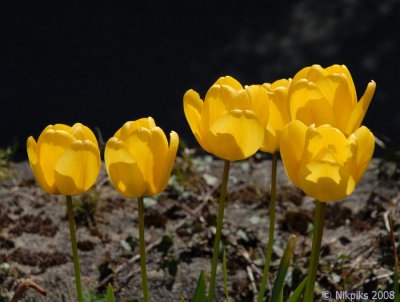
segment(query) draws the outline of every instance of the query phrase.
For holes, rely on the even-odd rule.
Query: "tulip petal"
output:
[[[127,136],[128,137],[140,127],[145,128],[150,130],[156,127],[155,120],[151,117],[146,117],[148,118],[143,118],[133,121],[129,121],[124,124],[114,135],[114,137],[116,137],[120,139],[120,140],[124,140]]]
[[[336,128],[329,125],[323,125],[317,128],[311,127],[307,130],[306,139],[306,151],[303,157],[303,161],[308,162],[315,160],[320,160],[336,162],[340,164],[344,164],[351,155],[348,151],[348,142],[346,138],[342,132]]]
[[[307,130],[307,126],[300,121],[296,120],[288,124],[284,129],[281,136],[280,143],[280,151],[285,170],[288,176],[292,183],[298,186],[299,182],[298,178],[299,170],[299,165],[304,153],[305,145],[305,139]]]
[[[374,137],[370,130],[367,127],[363,126],[350,135],[349,140],[352,146],[354,146],[355,154],[351,160],[349,169],[357,184],[359,182],[366,170],[372,158],[374,152],[375,142]]]
[[[223,76],[225,77],[221,77],[212,85],[225,85],[230,87],[237,91],[242,90],[243,88],[239,81],[238,81],[234,78],[230,76]]]
[[[36,154],[38,155],[39,163],[43,172],[44,179],[47,185],[55,190],[55,179],[54,175],[55,173],[54,168],[56,164],[60,157],[71,144],[77,140],[69,133],[63,130],[55,130],[51,128],[47,128],[43,131],[38,140],[36,150],[37,150]]]
[[[52,194],[56,193],[55,189],[51,187],[47,184],[41,167],[39,164],[38,158],[36,152],[36,146],[37,146],[36,142],[32,136],[30,136],[27,141],[27,148],[28,158],[34,175],[37,181],[43,190],[44,190],[48,193]]]
[[[215,121],[222,116],[227,113],[227,108],[229,104],[229,100],[233,98],[235,91],[227,86],[213,85],[208,91],[205,98],[202,109],[201,114],[201,132],[203,136]]]
[[[99,149],[91,140],[84,140],[82,141],[76,141],[68,147],[58,160],[55,166],[55,182],[59,193],[65,195],[76,195],[86,191],[93,185],[97,178],[101,165]]]
[[[201,114],[203,106],[203,102],[200,97],[198,93],[193,90],[188,90],[184,96],[184,112],[187,120],[192,131],[196,139],[203,148],[208,151],[209,150],[206,141],[203,140],[201,129]]]
[[[372,80],[368,85],[366,89],[364,94],[351,113],[350,117],[347,124],[346,133],[348,135],[354,132],[361,125],[373,96],[376,88],[376,83]]]
[[[313,82],[317,81],[323,77],[326,73],[324,69],[319,65],[318,64],[314,64],[314,65],[307,67],[304,68],[297,72],[293,79],[293,82],[296,82],[302,79],[306,79],[309,81]]]
[[[86,126],[80,123],[75,123],[72,127],[70,131],[71,134],[77,139],[82,141],[85,140],[89,140],[96,146],[98,146],[98,143],[96,138],[93,132]]]
[[[113,185],[120,193],[127,197],[133,198],[136,197],[142,197],[147,189],[145,186],[143,175],[135,159],[121,141],[114,137],[113,137],[107,142],[104,155],[106,167],[108,174]]]
[[[261,151],[266,152],[272,153],[279,149],[279,146],[278,141],[280,137],[278,137],[278,133],[275,130],[273,126],[269,123],[265,129],[264,138],[263,142],[260,148]]]
[[[293,83],[290,95],[290,112],[292,120],[299,120],[308,125],[315,124],[318,126],[325,124],[334,124],[335,120],[333,113],[332,106],[328,100],[323,96],[319,88],[313,83],[306,80],[301,80],[294,84]]]
[[[337,73],[335,74],[340,74],[344,75],[349,86],[349,89],[352,95],[352,99],[354,100],[354,105],[357,101],[356,89],[351,74],[348,69],[345,65],[340,65],[336,64],[326,68],[327,73],[330,74]]]
[[[263,126],[266,127],[270,115],[268,103],[269,96],[267,92],[266,88],[261,85],[250,85],[252,86],[247,86],[245,89],[249,95],[250,96],[251,104],[252,105],[249,109],[253,111],[256,115]]]
[[[208,132],[208,140],[212,153],[221,158],[232,161],[241,160],[249,157],[255,153],[261,146],[264,136],[264,129],[258,120],[256,116],[252,111],[232,110],[215,121]]]
[[[312,161],[300,169],[299,178],[299,187],[308,195],[322,202],[341,200],[351,194],[354,190],[355,186],[355,182],[352,176],[348,172],[345,167],[337,163],[322,161]]]
[[[161,176],[160,181],[157,192],[154,194],[157,194],[162,191],[167,187],[169,178],[171,173],[176,156],[177,151],[179,144],[179,138],[177,133],[171,130],[170,135],[170,143],[166,159],[164,165],[160,165],[160,167],[163,167]]]
[[[146,193],[149,195],[155,195],[162,191],[160,188],[161,179],[163,174],[168,173],[165,169],[161,168],[166,164],[168,151],[168,142],[164,133],[162,129],[158,127],[151,129],[151,139],[149,147],[151,154],[151,158],[148,162],[153,162],[151,173],[147,174],[146,178],[149,183],[149,187]],[[147,170],[151,169],[149,167]]]
[[[349,117],[357,101],[354,95],[354,91],[350,90],[349,84],[343,74],[330,74],[317,82],[316,84],[324,97],[330,104],[334,115],[335,127],[340,129],[341,131],[345,131]]]

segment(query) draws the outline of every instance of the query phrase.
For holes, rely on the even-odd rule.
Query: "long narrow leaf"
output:
[[[299,301],[301,296],[304,291],[304,290],[308,280],[307,275],[303,280],[296,288],[288,300],[288,302],[297,302]]]
[[[198,280],[197,283],[194,295],[192,299],[192,302],[202,302],[206,301],[206,275],[204,270],[201,270],[201,272]]]
[[[229,301],[228,282],[227,279],[227,268],[226,255],[226,251],[224,247],[223,254],[223,270],[224,282],[224,286],[226,301],[227,302]]]
[[[107,287],[106,302],[115,302],[115,299],[113,289],[111,284],[110,283]]]
[[[283,290],[284,282],[290,262],[292,256],[295,248],[296,242],[296,237],[295,235],[291,235],[291,237],[290,237],[283,256],[280,263],[276,279],[273,286],[271,296],[271,300],[269,301],[279,301],[279,297]]]

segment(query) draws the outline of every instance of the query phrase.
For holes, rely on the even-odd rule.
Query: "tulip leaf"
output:
[[[289,240],[282,258],[279,267],[277,275],[272,289],[270,302],[271,301],[279,301],[281,293],[283,292],[284,281],[285,279],[290,262],[292,256],[296,245],[296,236],[292,235]]]
[[[227,302],[229,301],[228,281],[227,280],[227,266],[226,255],[226,251],[224,247],[223,254],[223,272],[224,282],[224,286],[226,301]]]
[[[199,278],[197,282],[197,283],[194,295],[192,299],[192,302],[202,302],[206,301],[206,274],[204,270],[201,270]]]
[[[303,280],[296,288],[288,300],[288,302],[297,302],[299,301],[301,296],[304,291],[304,290],[308,280],[307,275]]]
[[[110,283],[107,287],[106,300],[106,302],[115,302],[115,299],[113,289],[111,284]]]

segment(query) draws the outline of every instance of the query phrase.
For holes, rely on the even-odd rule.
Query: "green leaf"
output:
[[[279,297],[280,295],[283,291],[284,282],[290,262],[292,256],[296,245],[296,237],[295,235],[291,235],[280,263],[276,279],[273,286],[270,301],[279,301]]]
[[[113,289],[111,284],[108,284],[107,288],[106,301],[107,302],[115,302],[115,299]]]
[[[304,290],[308,280],[307,275],[303,280],[296,288],[288,300],[288,302],[297,302],[299,301],[301,296],[304,291]]]
[[[227,302],[229,301],[228,282],[227,279],[227,268],[226,255],[226,251],[224,247],[223,254],[223,272],[224,282],[224,286],[226,301]]]
[[[201,270],[201,272],[198,280],[197,283],[194,295],[192,299],[192,302],[202,302],[206,301],[206,275],[204,270]]]

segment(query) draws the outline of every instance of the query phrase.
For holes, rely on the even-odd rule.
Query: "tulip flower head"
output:
[[[263,124],[266,124],[266,117],[265,113],[260,119],[256,112],[262,111],[264,99],[258,96],[254,101],[249,96],[250,90],[253,95],[266,93],[262,86],[249,88],[244,89],[242,85],[236,80],[229,76],[218,78],[208,91],[203,102],[198,93],[193,90],[188,90],[184,96],[184,112],[193,133],[199,143],[206,151],[226,160],[233,161],[245,159],[253,155],[260,147],[264,138],[264,128]],[[264,123],[261,119],[265,119]]]
[[[93,185],[97,178],[101,165],[100,154],[96,138],[92,131],[87,127],[79,123],[75,123],[72,127],[62,124],[50,125],[45,128],[40,135],[37,142],[32,136],[27,139],[27,151],[30,164],[35,177],[41,187],[47,192],[51,194],[64,195],[76,195],[88,190]]]
[[[344,198],[351,194],[360,180],[367,168],[371,160],[374,149],[374,137],[370,130],[364,126],[359,128],[347,138],[340,130],[329,125],[322,125],[318,127],[312,125],[308,127],[301,121],[293,121],[285,127],[281,139],[281,154],[283,163],[287,174],[292,183],[303,190],[306,194],[322,202],[331,201],[336,201]]]
[[[107,142],[105,150],[105,162],[107,171],[113,185],[120,193],[127,197],[139,197],[156,195],[165,189],[174,163],[179,142],[179,137],[173,130],[170,134],[170,142],[169,147],[167,139],[162,129],[157,127],[153,118],[149,117],[133,121],[126,122]]]
[[[293,79],[289,91],[290,112],[292,120],[299,120],[308,125],[314,124],[318,126],[325,124],[329,124],[340,130],[347,136],[354,132],[361,125],[374,93],[376,86],[375,82],[371,81],[368,85],[362,97],[358,103],[355,87],[351,75],[346,66],[342,65],[333,65],[324,69],[319,64],[304,68],[297,73]]]

